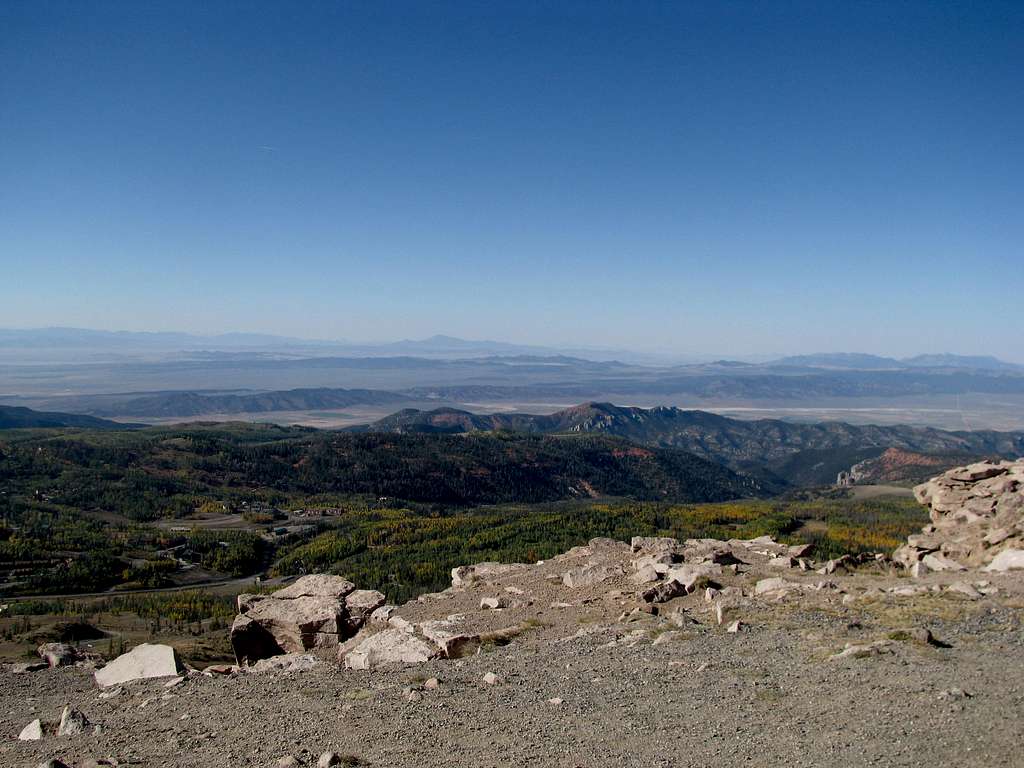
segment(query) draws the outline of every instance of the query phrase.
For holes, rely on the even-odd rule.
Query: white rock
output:
[[[945,571],[962,571],[967,570],[965,566],[941,553],[929,553],[923,557],[921,562],[931,570],[940,572]]]
[[[388,626],[394,629],[397,629],[406,632],[411,632],[415,629],[413,623],[398,615],[392,615],[388,621]]]
[[[755,594],[760,595],[777,592],[785,592],[798,586],[794,583],[788,581],[780,577],[772,577],[774,578],[763,579],[758,581],[755,586]]]
[[[35,719],[23,728],[19,735],[19,740],[27,741],[30,740],[38,740],[42,739],[43,735],[42,723],[39,719]]]
[[[388,664],[399,663],[408,664],[421,663],[437,657],[440,653],[437,647],[409,632],[399,629],[388,629],[371,636],[364,640],[346,655],[344,661],[345,666],[350,669],[369,669]]]
[[[992,572],[1003,572],[1018,569],[1024,569],[1024,550],[1016,549],[1005,549],[996,556],[989,565],[984,568],[985,571]]]
[[[265,658],[248,667],[247,670],[252,673],[285,672],[306,672],[318,666],[321,662],[314,654],[291,653]]]
[[[175,651],[171,646],[159,644],[142,644],[115,659],[93,674],[96,682],[101,688],[139,679],[177,676],[183,669]]]
[[[727,633],[737,633],[741,631],[746,625],[742,622],[740,620],[736,620],[729,625],[726,630]]]
[[[959,593],[964,595],[971,599],[978,599],[982,597],[982,594],[970,584],[962,581],[958,581],[948,586],[946,591]]]
[[[303,597],[329,597],[339,599],[347,595],[355,589],[355,585],[340,576],[325,574],[311,574],[297,579],[292,585],[271,594],[274,599],[293,599]]]
[[[448,658],[456,658],[468,655],[479,649],[480,645],[480,638],[478,634],[467,633],[458,629],[457,622],[447,621],[429,621],[421,623],[418,628],[423,637],[435,644],[443,657]]]
[[[384,605],[374,610],[370,615],[369,620],[370,624],[380,626],[387,625],[397,609],[395,605]]]
[[[495,673],[491,672],[487,672],[482,678],[482,682],[488,685],[495,685],[499,683],[500,679]]]

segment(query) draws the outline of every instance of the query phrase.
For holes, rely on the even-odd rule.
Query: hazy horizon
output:
[[[1024,361],[1020,292],[1024,105],[1012,96],[1024,78],[1024,7],[1020,3],[646,4],[643,8],[611,2],[472,6],[236,3],[181,7],[112,2],[85,4],[14,2],[0,6],[0,158],[6,183],[0,186],[0,327],[65,326],[215,334],[235,331],[374,342],[444,335],[555,347],[582,346],[684,356],[745,358],[833,351],[860,351],[896,357],[939,351]]]
[[[930,355],[951,355],[967,357],[993,357],[1003,362],[1024,365],[1024,361],[1003,355],[984,355],[974,351],[924,348],[911,350],[898,354],[884,354],[868,349],[821,349],[760,351],[755,354],[733,355],[726,352],[677,350],[641,346],[616,348],[606,345],[590,344],[567,341],[562,343],[551,341],[545,343],[523,342],[507,339],[491,339],[455,336],[447,333],[433,333],[413,338],[348,339],[337,338],[297,337],[278,333],[235,329],[209,332],[191,332],[178,329],[155,330],[141,329],[87,328],[69,326],[9,327],[0,327],[0,333],[9,331],[24,332],[68,331],[115,335],[166,336],[184,336],[211,341],[228,337],[253,338],[266,337],[268,344],[278,343],[282,345],[307,343],[327,347],[385,347],[389,345],[418,344],[448,340],[469,344],[532,348],[549,353],[579,352],[608,353],[621,352],[673,361],[694,361],[731,360],[751,362],[764,362],[780,358],[830,354],[871,355],[899,360]]]

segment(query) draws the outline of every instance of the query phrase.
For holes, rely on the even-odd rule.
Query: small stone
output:
[[[727,633],[737,633],[744,629],[746,625],[742,622],[740,620],[736,620],[729,625],[726,630]]]
[[[951,688],[940,692],[937,697],[940,700],[961,700],[967,698],[971,698],[973,695],[959,688]]]
[[[496,685],[500,682],[500,678],[496,674],[492,672],[488,672],[483,676],[482,680],[485,684],[490,685]]]
[[[42,739],[43,735],[43,732],[41,720],[35,719],[23,728],[19,735],[19,740],[25,741]]]
[[[330,768],[333,766],[337,766],[343,763],[341,756],[333,752],[329,751],[321,754],[317,763],[317,768]]]
[[[919,643],[934,646],[941,646],[939,642],[927,628],[920,627],[918,628],[913,628],[906,631],[910,638]]]
[[[278,760],[277,764],[278,768],[295,768],[302,765],[302,762],[296,757],[292,755],[286,755]]]
[[[438,678],[434,677],[425,681],[423,687],[427,690],[435,690],[440,687],[440,683]]]
[[[72,736],[81,734],[85,731],[89,724],[88,720],[83,713],[66,705],[61,716],[58,732],[58,736]]]
[[[563,703],[563,699],[558,697],[554,697],[556,698],[551,698],[547,700],[547,704],[548,703],[555,706],[559,706]]]

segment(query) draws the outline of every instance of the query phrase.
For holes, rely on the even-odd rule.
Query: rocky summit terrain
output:
[[[868,766],[1024,766],[1024,462],[975,464],[950,471],[915,490],[919,500],[930,506],[932,523],[897,552],[819,561],[806,546],[788,546],[765,537],[750,540],[596,539],[544,562],[525,564],[480,563],[454,569],[451,587],[398,607],[336,575],[309,575],[270,595],[242,595],[230,636],[239,664],[189,669],[166,646],[143,645],[106,664],[60,643],[41,647],[40,662],[16,665],[0,675],[0,765],[295,766],[698,766],[715,765]]]

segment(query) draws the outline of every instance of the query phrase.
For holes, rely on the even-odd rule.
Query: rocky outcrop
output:
[[[918,534],[910,536],[906,544],[894,553],[894,559],[920,576],[929,571],[955,571],[984,566],[994,571],[1024,568],[1024,460],[995,462],[985,461],[953,469],[914,488],[916,500],[929,506],[930,523]]]
[[[341,577],[324,574],[315,574],[302,577],[289,586],[269,595],[240,595],[238,599],[239,614],[232,624],[230,638],[237,661],[241,665],[284,654],[319,652],[326,656],[334,656],[340,643],[356,634],[374,611],[385,603],[384,595],[377,591],[355,589],[353,584]]]

